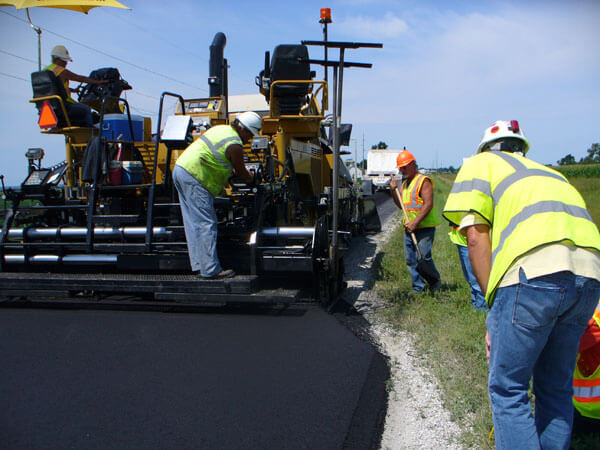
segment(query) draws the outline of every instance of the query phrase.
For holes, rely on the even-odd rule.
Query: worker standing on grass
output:
[[[64,85],[67,96],[67,101],[65,107],[71,121],[80,122],[83,126],[92,127],[93,123],[93,117],[91,109],[88,105],[77,103],[71,96],[71,92],[77,92],[77,90],[69,88],[69,81],[76,81],[81,83],[96,84],[104,84],[109,82],[109,80],[97,80],[84,76],[76,74],[66,69],[67,64],[72,60],[67,49],[61,45],[57,45],[52,49],[51,54],[52,63],[44,68],[44,70],[52,71]]]
[[[489,390],[497,448],[506,449],[568,448],[573,418],[572,385],[578,343],[600,295],[600,233],[591,218],[581,195],[560,173],[524,157],[530,146],[517,121],[498,121],[485,130],[476,155],[465,162],[458,174],[444,209],[444,217],[467,237],[469,255],[476,277],[490,307],[486,322],[486,342],[489,360]],[[532,375],[535,398],[535,420],[527,393]]]
[[[596,308],[594,315],[589,321],[586,329],[581,337],[573,381],[573,401],[575,408],[575,416],[573,428],[573,433],[588,433],[593,432],[600,433],[600,301]]]
[[[459,232],[457,226],[451,226],[449,234],[450,240],[456,245],[463,274],[470,287],[472,307],[477,310],[482,311],[487,311],[487,305],[483,294],[473,271],[469,257],[466,237]]]
[[[243,146],[259,133],[262,119],[256,112],[246,112],[239,115],[231,125],[218,125],[211,128],[190,145],[186,149],[177,160],[173,173],[173,180],[179,196],[191,267],[198,277],[206,279],[219,279],[233,277],[236,273],[232,270],[222,270],[217,253],[217,219],[214,207],[214,198],[220,194],[232,173],[249,184],[253,183],[254,177],[247,170],[244,164]]]
[[[441,284],[440,276],[433,261],[431,252],[435,235],[435,229],[439,224],[437,213],[434,206],[434,197],[433,180],[418,172],[416,160],[412,153],[405,149],[397,155],[397,167],[402,175],[402,182],[399,188],[397,178],[391,178],[390,188],[393,199],[397,206],[405,210],[407,217],[404,222],[405,232],[404,246],[406,263],[409,269],[412,281],[412,290],[418,292],[423,292],[426,287],[425,280],[418,269],[419,262],[418,258],[420,254],[422,258],[421,263],[430,275],[429,280],[431,289],[436,290],[440,288]],[[417,250],[412,234],[414,234],[419,249]]]

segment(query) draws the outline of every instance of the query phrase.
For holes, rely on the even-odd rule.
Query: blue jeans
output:
[[[222,269],[218,258],[216,246],[217,240],[217,219],[214,207],[214,199],[212,195],[201,183],[184,169],[176,165],[173,171],[173,180],[178,193],[183,219],[191,267],[194,272],[199,271],[203,277],[210,277],[218,274]]]
[[[487,311],[487,303],[481,291],[477,280],[474,274],[471,264],[468,251],[468,247],[456,244],[460,261],[462,268],[463,274],[471,289],[471,295],[472,307],[477,310]]]
[[[580,338],[597,304],[600,293],[600,283],[592,279],[574,275],[569,272],[560,272],[528,280],[521,268],[519,284],[498,289],[486,321],[491,343],[489,369],[489,392],[493,415],[497,449],[568,449],[573,418],[572,381]],[[530,380],[532,376],[535,396],[535,419],[527,394]]]
[[[412,281],[412,288],[414,291],[421,292],[425,289],[426,285],[425,281],[422,276],[418,273],[417,268],[418,257],[415,246],[409,233],[405,232],[404,247],[405,259]],[[415,234],[418,245],[424,260],[437,275],[439,281],[440,275],[436,268],[432,258],[431,250],[433,245],[435,234],[435,227],[428,227],[415,230]]]
[[[93,127],[93,118],[92,114],[91,109],[88,105],[77,103],[66,102],[67,113],[71,122],[74,126],[78,126]]]

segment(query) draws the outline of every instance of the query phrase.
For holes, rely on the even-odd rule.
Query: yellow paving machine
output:
[[[81,127],[67,115],[65,90],[50,71],[32,73],[33,97],[31,101],[38,109],[41,133],[65,135],[65,162],[45,168],[42,149],[27,150],[28,174],[19,189],[4,189],[9,206],[4,212],[0,241],[0,295],[6,305],[14,302],[65,304],[95,303],[142,304],[161,306],[259,302],[264,303],[285,303],[316,300],[328,305],[343,290],[343,254],[353,234],[380,230],[373,197],[363,194],[341,162],[339,148],[349,136],[340,122],[343,68],[371,66],[367,64],[344,62],[344,50],[382,46],[378,44],[314,41],[279,46],[265,54],[265,63],[256,80],[264,108],[256,110],[263,118],[261,134],[245,147],[245,165],[256,173],[257,183],[251,187],[233,178],[222,195],[214,199],[218,218],[218,251],[223,267],[234,268],[238,276],[224,280],[201,280],[191,275],[178,196],[170,175],[176,160],[186,147],[211,126],[230,123],[235,114],[227,87],[227,61],[223,57],[226,40],[224,33],[217,33],[210,47],[209,97],[187,99],[176,93],[162,92],[154,130],[149,118],[132,115],[127,101],[120,93],[130,87],[114,69],[103,69],[92,75],[110,80],[104,85],[84,86],[79,100],[91,106],[99,115],[96,127]],[[339,49],[339,61],[310,59],[308,49],[312,46]],[[317,80],[311,66],[333,67],[334,86],[330,88],[327,80]],[[166,103],[176,103],[175,114],[165,114]],[[330,89],[334,98],[330,109]]]

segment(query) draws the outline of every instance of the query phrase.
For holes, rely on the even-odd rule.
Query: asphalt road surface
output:
[[[95,449],[120,448],[296,449],[379,448],[385,414],[389,373],[385,359],[369,341],[367,323],[362,317],[344,308],[329,313],[316,306],[300,306],[278,311],[259,309],[205,311],[192,313],[170,313],[139,311],[0,309],[0,448],[20,449],[55,448]],[[390,204],[383,194],[379,193],[377,203]]]

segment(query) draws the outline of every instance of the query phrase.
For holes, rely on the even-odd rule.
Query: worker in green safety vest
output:
[[[254,176],[248,172],[244,164],[243,146],[259,133],[262,121],[261,117],[256,112],[246,112],[239,115],[231,125],[218,125],[211,128],[189,145],[177,160],[173,172],[173,180],[179,195],[191,268],[198,277],[207,279],[228,278],[236,275],[232,269],[223,270],[218,257],[216,248],[217,236],[217,219],[214,207],[214,198],[220,194],[232,173],[251,185],[254,181]]]
[[[573,418],[572,387],[573,373],[579,340],[593,312],[600,294],[600,233],[591,218],[581,195],[560,173],[524,157],[530,146],[517,121],[498,121],[486,129],[476,155],[465,162],[458,174],[442,215],[467,238],[469,255],[475,275],[488,303],[486,344],[489,358],[489,390],[497,447],[502,449],[568,448]],[[527,393],[532,375],[536,401],[534,419]]]

